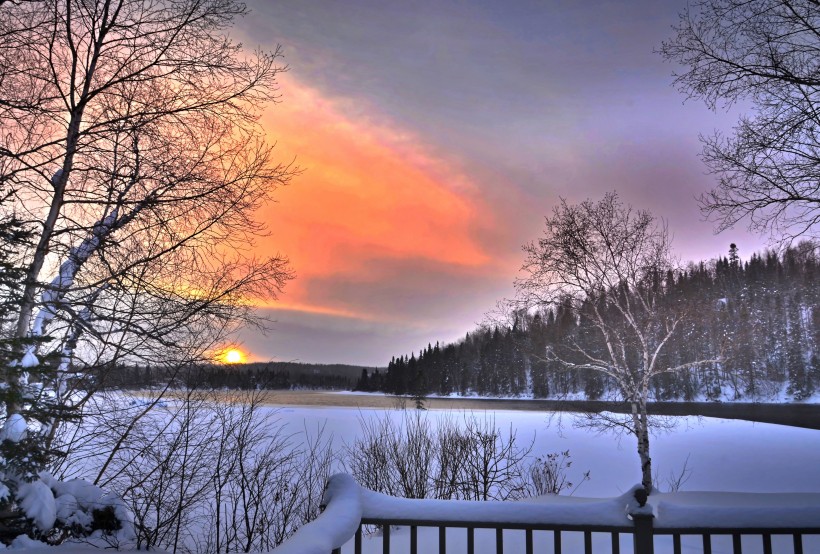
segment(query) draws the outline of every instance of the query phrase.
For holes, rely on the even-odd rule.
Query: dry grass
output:
[[[390,409],[401,408],[414,408],[413,398],[376,394],[346,394],[327,391],[307,390],[266,390],[264,391],[222,391],[205,393],[215,399],[224,402],[247,402],[249,394],[258,395],[257,398],[263,405],[272,406],[333,407]],[[536,411],[545,409],[543,401],[522,399],[468,398],[429,398],[424,401],[425,408],[435,410],[527,410]],[[168,397],[178,397],[181,393],[169,392]]]
[[[390,409],[404,406],[408,408],[415,407],[412,398],[401,398],[387,395],[369,394],[345,394],[323,391],[309,391],[273,390],[263,392],[264,404],[272,406],[310,406],[331,407],[376,408]],[[427,409],[440,410],[544,410],[537,401],[482,398],[427,398],[424,403]]]

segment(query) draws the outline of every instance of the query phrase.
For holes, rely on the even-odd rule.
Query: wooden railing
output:
[[[733,554],[799,554],[820,552],[820,495],[739,495],[712,493],[699,496],[680,496],[684,500],[676,504],[673,497],[664,504],[641,506],[631,493],[613,499],[581,499],[558,497],[537,502],[482,502],[399,499],[361,488],[349,475],[336,475],[329,480],[325,498],[325,510],[317,519],[301,529],[286,543],[274,550],[272,554],[341,554],[345,544],[345,553],[362,554],[365,526],[381,526],[381,553],[389,554],[399,551],[417,554],[420,550],[419,530],[426,527],[437,530],[438,554],[448,554],[448,537],[452,540],[456,532],[464,534],[458,542],[466,547],[453,552],[475,554],[478,530],[484,543],[482,551],[505,552],[505,535],[523,532],[523,550],[520,535],[513,549],[508,542],[506,553],[534,554],[538,542],[539,552],[596,554],[609,553],[659,554],[663,552],[682,554],[685,540],[690,552],[694,540],[703,554],[712,554],[715,536]],[[409,527],[409,537],[403,537],[403,544],[395,546],[391,529],[396,526]],[[778,536],[777,548],[773,550],[773,536]],[[425,554],[436,551],[429,548],[422,550]],[[697,527],[688,523],[700,519]],[[715,502],[703,505],[704,498]],[[789,546],[784,550],[784,537]]]
[[[748,546],[751,541],[747,541],[747,550],[743,546],[743,537],[756,538],[763,554],[788,554],[788,550],[784,552],[780,550],[772,551],[772,536],[779,536],[791,537],[791,553],[796,554],[813,553],[818,551],[819,545],[812,550],[804,549],[804,536],[820,535],[820,521],[817,528],[776,528],[764,529],[712,528],[652,529],[653,536],[671,535],[672,539],[673,554],[682,554],[682,536],[701,536],[702,551],[705,554],[712,554],[713,548],[713,538],[717,536],[731,537],[732,554],[742,554],[748,551]],[[655,551],[651,549],[646,552],[651,554]],[[820,539],[816,542],[820,545]]]
[[[583,532],[585,554],[592,554],[592,533],[606,533],[611,535],[611,553],[620,554],[620,534],[633,534],[634,526],[601,526],[533,524],[522,525],[513,523],[472,522],[468,523],[456,521],[398,520],[382,518],[367,518],[362,521],[363,524],[374,524],[382,526],[382,554],[391,554],[390,525],[410,526],[409,554],[418,554],[418,527],[436,527],[438,531],[438,554],[447,554],[446,535],[447,528],[463,528],[466,533],[466,554],[475,554],[475,530],[480,529],[495,529],[495,553],[504,554],[504,530],[520,530],[525,532],[525,554],[534,554],[534,531],[552,531],[552,546],[554,554],[562,554],[563,550],[565,533]],[[362,528],[356,531],[353,553],[361,554]],[[341,554],[343,549],[337,548],[332,553]]]

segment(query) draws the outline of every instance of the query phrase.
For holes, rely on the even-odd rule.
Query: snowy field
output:
[[[678,475],[686,463],[689,475],[681,491],[761,492],[820,492],[820,431],[741,421],[691,417],[679,419],[674,432],[654,435],[652,446],[653,462],[662,490],[670,475]],[[573,460],[569,479],[579,483],[583,472],[590,471],[590,480],[583,483],[573,495],[580,497],[614,497],[625,493],[640,480],[634,439],[630,436],[616,437],[610,434],[596,434],[573,426],[574,416],[563,414],[561,419],[541,413],[510,411],[486,412],[502,430],[512,426],[522,444],[534,439],[533,456],[569,449]],[[314,408],[285,407],[277,410],[277,419],[294,432],[313,432],[320,427],[333,436],[336,448],[352,443],[360,427],[360,418],[390,417],[401,418],[401,412],[393,410],[336,408]],[[436,552],[438,535],[436,529],[420,529],[419,534],[419,552]],[[464,552],[465,531],[453,529],[447,532],[448,552]],[[523,532],[505,531],[505,552],[523,552]],[[494,552],[494,532],[476,532],[477,552]],[[393,532],[393,552],[407,552],[408,529],[398,529]],[[566,553],[582,549],[582,535],[565,533],[564,546]],[[551,533],[536,533],[535,545],[538,552],[551,552]],[[714,553],[731,552],[731,537],[719,537],[714,540]],[[365,552],[381,552],[381,537],[376,533],[365,540]],[[610,535],[594,535],[595,551],[609,552]],[[462,412],[429,411],[427,418],[462,418]],[[693,537],[688,541],[684,539],[684,552],[700,552],[699,539]],[[789,537],[774,537],[775,552],[791,553],[791,547],[779,541]],[[753,537],[744,538],[744,548],[750,547],[749,552],[758,551]],[[658,539],[659,553],[671,548],[671,541]],[[622,537],[622,551],[631,551],[630,537]],[[353,552],[349,544],[344,551]],[[809,549],[818,546],[812,542]]]

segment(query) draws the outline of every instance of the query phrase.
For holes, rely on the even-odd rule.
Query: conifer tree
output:
[[[53,378],[56,371],[66,372],[70,369],[53,356],[33,361],[24,359],[20,364],[20,353],[40,341],[47,341],[48,337],[35,337],[20,338],[15,336],[14,326],[21,302],[26,269],[21,261],[26,248],[30,247],[31,231],[13,214],[4,214],[0,220],[0,364],[4,376],[3,385],[0,389],[0,403],[5,406],[12,404],[21,407],[17,412],[3,415],[5,420],[0,433],[0,517],[3,521],[0,531],[0,540],[6,543],[22,533],[35,537],[48,530],[37,529],[34,521],[27,516],[20,502],[33,486],[27,485],[38,481],[41,473],[56,453],[50,450],[48,440],[55,420],[59,418],[64,421],[70,417],[70,410],[58,404],[42,385],[46,378]],[[0,201],[0,206],[6,202],[11,195],[7,193]]]
[[[786,360],[789,383],[787,392],[793,396],[795,400],[803,400],[811,395],[814,391],[813,384],[810,379],[810,372],[807,364],[804,347],[801,296],[797,293],[790,303],[788,312],[789,316],[789,329],[786,348]]]

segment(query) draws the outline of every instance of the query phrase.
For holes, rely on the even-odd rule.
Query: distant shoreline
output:
[[[744,420],[756,422],[778,424],[820,430],[820,404],[807,404],[795,403],[783,404],[732,402],[649,402],[648,409],[650,415],[697,416]],[[592,412],[608,411],[627,414],[627,407],[622,403],[603,401],[524,399],[511,399],[464,397],[441,398],[435,397],[425,399],[425,408],[433,410],[510,410],[535,411]],[[337,392],[308,390],[269,390],[263,392],[263,402],[270,406],[337,407],[362,408],[378,408],[387,409],[400,407],[402,401],[393,396],[374,394],[342,394]],[[413,400],[405,397],[404,404],[410,410],[413,406]]]

